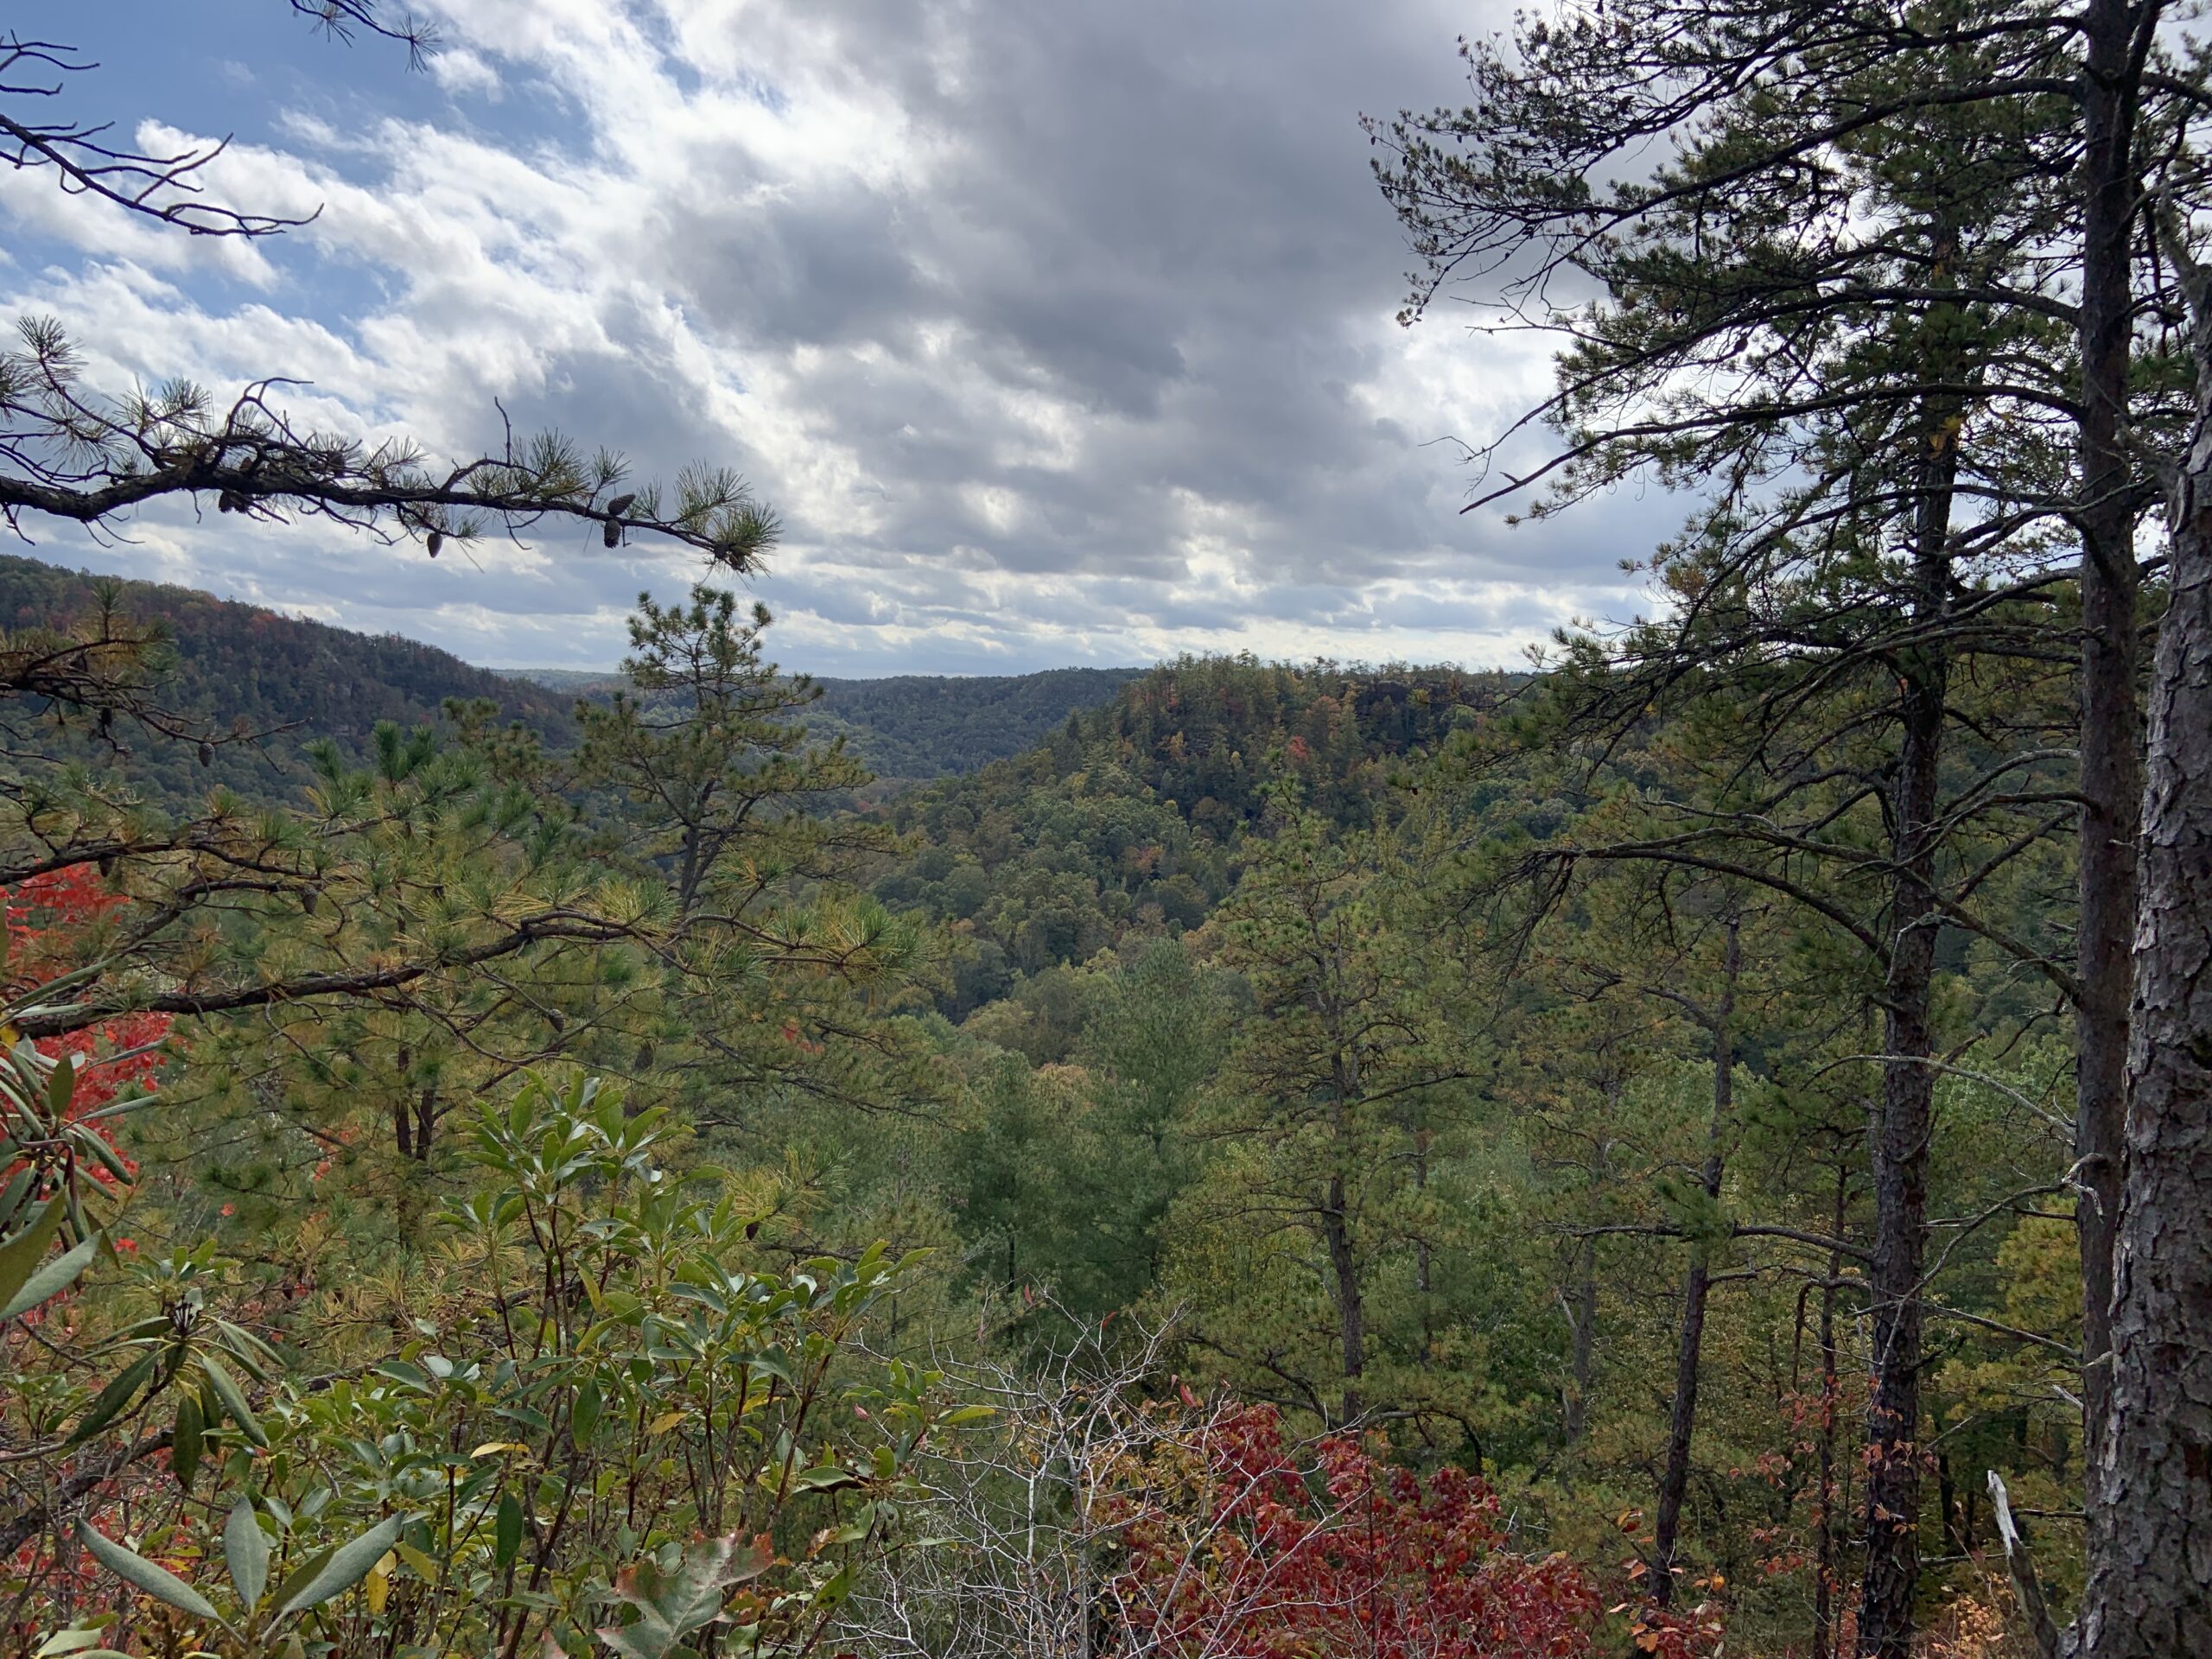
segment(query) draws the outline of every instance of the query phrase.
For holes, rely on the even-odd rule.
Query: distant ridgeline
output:
[[[1011,976],[1082,961],[1128,935],[1197,925],[1230,887],[1236,842],[1266,810],[1268,790],[1286,773],[1300,779],[1306,804],[1338,824],[1367,823],[1387,809],[1388,779],[1400,758],[1426,748],[1509,694],[1523,677],[1440,668],[1272,664],[1249,658],[1185,659],[1152,670],[1069,668],[1021,676],[826,680],[804,722],[819,737],[843,735],[881,779],[920,786],[869,791],[874,810],[923,836],[920,851],[880,880],[879,897],[958,924],[978,944],[947,1005],[955,1012],[1004,993]],[[561,748],[574,740],[574,699],[607,695],[621,682],[613,672],[480,670],[435,648],[393,636],[367,636],[175,587],[123,582],[124,613],[168,627],[174,656],[161,675],[163,703],[211,727],[276,733],[263,746],[225,745],[202,770],[188,744],[137,739],[124,767],[149,794],[181,804],[219,782],[251,797],[289,797],[304,777],[303,746],[327,737],[358,761],[377,722],[431,722],[448,698],[488,699]],[[93,609],[96,578],[17,556],[0,556],[0,628],[70,625]],[[41,739],[44,747],[112,763],[89,729]]]
[[[175,655],[159,676],[163,704],[211,728],[275,733],[263,746],[224,746],[209,770],[197,766],[189,744],[137,741],[128,762],[139,785],[174,798],[194,797],[216,782],[250,796],[286,790],[301,773],[301,748],[312,739],[330,738],[357,760],[377,722],[388,720],[406,727],[436,719],[446,698],[487,698],[557,743],[569,740],[571,698],[531,685],[518,685],[441,650],[394,635],[372,636],[276,613],[181,587],[128,581],[123,583],[123,613],[136,621],[166,625]],[[0,555],[0,629],[69,626],[93,612],[96,578],[26,558]],[[95,754],[88,733],[82,741],[88,759]],[[60,750],[78,741],[65,734]]]
[[[409,726],[435,720],[446,698],[488,699],[560,747],[573,741],[575,698],[605,695],[621,682],[613,671],[482,670],[441,650],[394,635],[370,636],[165,584],[123,582],[123,611],[135,620],[165,624],[175,652],[162,677],[163,702],[212,728],[276,733],[263,747],[224,746],[209,770],[199,768],[187,746],[138,742],[128,765],[142,785],[172,798],[192,798],[215,782],[253,796],[286,789],[299,775],[302,745],[327,736],[355,760],[379,721]],[[1058,729],[1071,713],[1105,704],[1141,670],[1070,668],[1021,676],[822,680],[823,698],[804,715],[809,730],[826,739],[842,734],[882,779],[937,779],[1021,753]],[[22,557],[0,555],[0,629],[68,625],[93,610],[96,577]],[[59,749],[79,747],[80,738],[61,734]],[[86,758],[96,758],[89,733],[82,734]]]
[[[1134,668],[1065,668],[1016,676],[990,677],[899,676],[870,679],[816,678],[823,696],[803,715],[810,732],[826,739],[842,735],[880,779],[923,780],[957,774],[1020,753],[1052,734],[1071,714],[1099,709],[1146,671]],[[621,683],[613,673],[560,670],[520,669],[500,671],[571,696],[601,695]]]

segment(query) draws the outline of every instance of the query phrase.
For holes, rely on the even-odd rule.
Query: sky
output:
[[[0,310],[59,318],[106,386],[187,377],[222,392],[274,375],[302,419],[369,439],[406,434],[441,457],[495,448],[506,415],[624,453],[641,477],[701,460],[736,467],[782,515],[786,536],[753,588],[778,617],[770,652],[787,667],[826,674],[996,673],[1244,650],[1268,658],[1512,664],[1560,624],[1637,608],[1618,565],[1672,527],[1662,502],[1607,499],[1539,525],[1473,512],[1461,442],[1491,438],[1549,384],[1539,342],[1483,334],[1448,311],[1400,327],[1409,255],[1373,178],[1359,115],[1462,101],[1454,40],[1500,24],[1491,0],[426,0],[442,48],[420,70],[387,42],[325,41],[277,0],[16,0],[8,23],[97,59],[59,102],[150,149],[231,135],[207,185],[227,206],[317,219],[279,239],[244,242],[168,235],[30,175],[0,175]],[[130,519],[102,542],[40,525],[35,556],[194,587],[363,631],[408,634],[490,665],[606,667],[623,654],[625,614],[642,588],[669,599],[701,573],[683,550],[559,528],[440,558],[316,524],[264,526],[171,506]]]

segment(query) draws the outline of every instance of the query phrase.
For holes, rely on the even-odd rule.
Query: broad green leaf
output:
[[[92,1262],[101,1241],[98,1236],[88,1236],[66,1253],[41,1267],[25,1281],[11,1300],[0,1307],[0,1320],[17,1317],[69,1288]]]
[[[512,1564],[518,1552],[524,1525],[524,1517],[520,1504],[513,1493],[503,1494],[498,1507],[495,1525],[495,1565],[503,1569]]]
[[[59,1631],[35,1650],[34,1659],[130,1659],[130,1656],[100,1643],[105,1632],[99,1629],[80,1630]]]
[[[310,1554],[279,1583],[269,1598],[280,1608],[288,1604],[293,1595],[314,1581],[321,1573],[334,1554],[334,1549],[327,1548]],[[265,1503],[273,1514],[280,1511],[280,1503],[272,1497],[265,1497]]]
[[[64,1211],[62,1198],[58,1192],[27,1227],[0,1243],[0,1305],[15,1313],[14,1303],[35,1271],[60,1224]]]
[[[626,1659],[670,1659],[687,1650],[684,1638],[718,1619],[728,1590],[766,1573],[775,1559],[765,1536],[746,1543],[734,1535],[697,1541],[686,1548],[672,1570],[648,1558],[617,1574],[613,1588],[616,1598],[637,1611],[633,1624],[601,1627],[598,1635]]]
[[[81,1544],[108,1570],[141,1591],[192,1616],[220,1624],[219,1617],[212,1605],[196,1591],[162,1567],[111,1541],[80,1519],[75,1531]]]
[[[35,1168],[26,1164],[0,1192],[0,1228],[9,1224],[29,1198],[35,1173]],[[0,1140],[0,1162],[12,1161],[16,1143],[11,1140]]]
[[[219,1316],[211,1315],[213,1325],[222,1338],[226,1349],[247,1372],[257,1380],[264,1379],[270,1369],[281,1370],[283,1363],[280,1356],[264,1341],[234,1323]]]
[[[58,1123],[65,1116],[73,1093],[75,1070],[73,1057],[64,1054],[56,1063],[48,1080],[47,1096],[48,1110]]]
[[[150,1377],[160,1357],[157,1351],[143,1354],[109,1383],[73,1430],[68,1444],[76,1445],[100,1431],[119,1416]]]
[[[270,1548],[250,1497],[241,1497],[230,1512],[222,1535],[226,1565],[242,1605],[250,1613],[259,1605],[267,1586]]]
[[[60,1656],[78,1654],[101,1643],[105,1633],[101,1628],[65,1630],[48,1637],[35,1651],[35,1659],[59,1659]]]
[[[391,1548],[404,1524],[403,1517],[391,1517],[331,1553],[319,1573],[283,1599],[278,1609],[280,1615],[300,1611],[319,1605],[353,1588]]]
[[[197,1394],[187,1393],[179,1403],[172,1432],[170,1469],[182,1487],[190,1489],[204,1449],[204,1420]]]
[[[601,1414],[602,1402],[596,1380],[588,1376],[577,1390],[572,1408],[570,1427],[573,1440],[580,1446],[588,1443]]]
[[[202,1368],[226,1412],[254,1446],[265,1447],[268,1444],[266,1435],[254,1416],[241,1389],[219,1362],[210,1354],[202,1354],[200,1361]]]
[[[105,1138],[96,1134],[87,1134],[74,1138],[77,1144],[89,1151],[94,1158],[120,1184],[127,1185],[134,1180],[131,1172],[115,1148],[109,1145]]]

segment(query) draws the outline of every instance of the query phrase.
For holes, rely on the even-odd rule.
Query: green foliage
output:
[[[980,1287],[1048,1297],[1063,1312],[1092,1319],[1139,1304],[1160,1280],[1165,1217],[1202,1160],[1189,1133],[1198,1094],[1212,1078],[1226,1046],[1231,1001],[1224,976],[1201,965],[1177,942],[1158,941],[1137,949],[1128,962],[1105,957],[1081,970],[1056,969],[1023,987],[1054,986],[1064,1026],[1012,1025],[1014,1004],[998,1003],[967,1022],[971,1043],[956,1053],[966,1085],[967,1116],[950,1149],[953,1197]]]
[[[121,758],[103,742],[96,719],[79,715],[66,732],[54,732],[49,713],[41,744],[92,767],[119,766],[139,792],[174,810],[188,810],[216,785],[256,799],[286,797],[303,774],[302,751],[313,740],[330,741],[351,764],[362,762],[380,722],[407,729],[435,720],[447,699],[497,701],[508,715],[550,740],[564,741],[572,720],[567,700],[469,665],[442,651],[391,635],[368,636],[167,585],[118,581],[104,596],[99,580],[22,557],[0,555],[0,652],[95,614],[105,602],[158,633],[160,649],[141,670],[165,709],[189,728],[215,739],[204,764],[192,742],[165,741],[143,731],[113,733],[130,750]],[[226,741],[241,732],[258,741]]]
[[[565,746],[476,703],[311,748],[308,790],[171,812],[58,764],[28,791],[12,846],[121,847],[78,861],[69,925],[48,897],[10,899],[18,1009],[102,1016],[14,1046],[4,1108],[34,1173],[1,1183],[0,1292],[12,1281],[0,1472],[21,1561],[0,1589],[70,1650],[532,1652],[876,1652],[853,1621],[962,1570],[904,1532],[922,1459],[983,1516],[1086,1488],[1065,1442],[1090,1411],[1050,1369],[1071,1326],[1100,1347],[1147,1332],[1118,1387],[1128,1398],[1266,1400],[1296,1434],[1351,1428],[1408,1465],[1479,1468],[1529,1530],[1598,1564],[1644,1552],[1689,1266],[1712,1275],[1679,1563],[1730,1591],[1732,1635],[1796,1630],[1814,1575],[1852,1571],[1841,1525],[1864,1376],[1865,1098],[1878,1085],[1878,982],[1847,923],[1879,906],[1880,807],[1849,779],[1883,763],[1878,684],[1836,690],[1800,798],[1837,856],[1810,866],[1711,827],[1763,798],[1738,743],[1757,684],[1699,683],[1624,734],[1591,739],[1542,695],[1493,677],[1188,662],[1135,679],[1026,755],[881,799],[849,745],[818,741],[826,700],[765,658],[766,614],[709,588],[639,610],[625,682],[578,708]],[[1991,933],[1946,938],[1933,998],[1946,1060],[1930,1201],[1942,1222],[1928,1395],[1947,1491],[1923,1527],[1972,1548],[1975,1463],[2055,1508],[2078,1460],[2063,1185],[2065,1047],[1995,938],[2053,940],[2064,855],[2037,844],[1995,866],[1975,895]],[[944,1362],[995,1376],[1028,1427],[974,1448],[937,1372]],[[1592,852],[1689,823],[1734,874],[1610,863]],[[2024,684],[2001,677],[1959,695],[1967,709],[2041,718]],[[1993,817],[1943,853],[1968,873],[2011,832]],[[2002,734],[1961,742],[1956,789],[2005,755]],[[1785,868],[1833,912],[1777,902],[1758,878]],[[99,1488],[84,1539],[43,1495]],[[81,1092],[131,1052],[146,1077],[108,1096]]]
[[[1109,703],[1141,670],[1066,668],[1017,676],[946,677],[898,676],[866,679],[823,678],[817,682],[822,694],[810,718],[825,735],[845,734],[856,754],[879,778],[897,780],[926,779],[976,771],[985,765],[1019,755],[1050,737],[1065,721]]]
[[[659,1554],[624,1570],[613,1582],[614,1598],[633,1614],[627,1623],[601,1627],[598,1634],[624,1659],[693,1659],[699,1650],[685,1640],[714,1624],[729,1622],[723,1607],[729,1591],[760,1576],[772,1565],[772,1554],[763,1539],[746,1546],[734,1535],[703,1541],[688,1548],[671,1541]]]
[[[302,1628],[346,1646],[501,1647],[527,1628],[580,1652],[608,1609],[621,1652],[772,1653],[803,1649],[832,1615],[907,1492],[906,1468],[946,1412],[931,1370],[863,1360],[855,1344],[878,1306],[914,1269],[872,1250],[850,1262],[816,1259],[779,1274],[752,1263],[747,1231],[758,1217],[705,1166],[673,1173],[658,1160],[671,1128],[664,1112],[626,1113],[617,1095],[581,1077],[560,1091],[533,1077],[475,1123],[467,1160],[482,1178],[441,1217],[453,1249],[472,1269],[448,1294],[420,1300],[409,1332],[372,1365],[314,1388],[270,1372],[266,1456],[232,1449],[204,1499],[189,1490],[139,1518],[163,1556],[213,1558],[215,1516],[232,1584],[224,1611],[212,1586],[194,1588],[145,1554],[82,1527],[80,1539],[103,1565],[143,1593],[209,1626],[240,1654],[276,1652]],[[115,1355],[151,1334],[126,1332]]]

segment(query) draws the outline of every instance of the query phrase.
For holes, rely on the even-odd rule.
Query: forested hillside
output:
[[[1474,448],[1473,575],[1444,564],[1421,491],[1352,615],[1562,616],[1592,590],[1484,539],[1580,514],[1641,586],[1630,614],[1564,624],[1522,671],[1187,655],[1151,670],[818,688],[777,662],[772,616],[746,596],[785,523],[726,465],[638,474],[622,452],[542,431],[470,458],[295,425],[284,382],[92,385],[111,359],[30,318],[0,358],[0,523],[122,531],[140,511],[371,534],[427,558],[480,534],[652,540],[696,558],[688,594],[639,600],[619,674],[572,698],[415,647],[6,560],[0,578],[0,1650],[45,1659],[2179,1659],[2212,1646],[2212,61],[2164,0],[1738,7],[1611,0],[1536,7],[1460,48],[1469,104],[1367,122],[1375,177],[1414,258],[1404,323],[1450,300],[1554,353],[1552,389]],[[1235,638],[1236,606],[1299,611],[1372,454],[1209,495],[1177,469],[1243,466],[1185,443],[1156,520],[1101,588],[1162,607],[1115,638]],[[1008,389],[991,460],[932,496],[947,570],[1099,569],[1104,490],[1047,513],[1012,485],[1079,424],[1158,462],[1136,395],[1055,422],[1036,372]],[[142,156],[39,111],[90,60],[10,38],[10,158],[142,232],[259,238],[307,222],[226,209],[196,188],[224,148]],[[432,51],[424,27],[371,0],[295,4],[328,32]],[[1270,410],[1325,354],[1263,308]],[[855,346],[886,445],[952,456],[895,415],[903,387]],[[1326,381],[1366,445],[1402,442],[1373,385]],[[1198,328],[1158,353],[1202,410],[1217,403]],[[918,375],[964,335],[902,316]],[[780,122],[794,90],[746,81],[745,122]],[[858,476],[828,447],[805,525]],[[868,485],[860,557],[899,559]],[[772,372],[724,402],[774,418]],[[1248,435],[1290,444],[1311,405]]]
[[[301,748],[309,739],[329,739],[358,760],[378,721],[408,726],[436,719],[445,699],[489,699],[557,747],[574,741],[574,700],[604,696],[621,682],[619,674],[559,671],[487,671],[397,635],[368,636],[170,585],[108,580],[14,556],[0,556],[0,628],[13,632],[91,619],[106,599],[135,628],[159,630],[167,648],[156,660],[165,705],[218,733],[210,768],[194,772],[190,753],[149,745],[131,769],[147,788],[187,795],[215,780],[254,795],[299,777]],[[843,737],[877,776],[899,780],[963,772],[1021,752],[1061,724],[1071,712],[1097,708],[1138,670],[1062,669],[1021,676],[813,680],[820,696],[795,712],[822,738]]]
[[[811,678],[820,695],[805,714],[810,728],[827,738],[842,735],[868,766],[881,779],[908,780],[963,772],[1022,752],[1046,736],[1071,714],[1101,706],[1141,670],[1071,668],[1002,677],[892,676],[879,679]],[[614,677],[575,671],[520,669],[500,672],[573,696],[605,692]]]
[[[1137,678],[1025,754],[875,801],[849,753],[794,734],[792,683],[767,669],[761,618],[703,590],[694,604],[642,613],[630,678],[588,703],[574,747],[551,751],[479,719],[386,728],[361,770],[334,751],[280,823],[232,822],[207,852],[16,886],[18,961],[70,961],[141,913],[162,991],[120,982],[17,1014],[18,1027],[88,1055],[156,1038],[175,1059],[128,1074],[162,1103],[111,1132],[134,1188],[132,1238],[207,1235],[269,1337],[352,1365],[402,1308],[440,1307],[403,1357],[483,1327],[460,1284],[423,1300],[423,1272],[455,1242],[430,1188],[555,1135],[624,1157],[622,1122],[653,1124],[677,1169],[707,1170],[759,1274],[891,1251],[901,1344],[950,1363],[949,1395],[987,1387],[1012,1425],[1060,1412],[1031,1363],[1078,1368],[1100,1421],[1053,1432],[1116,1433],[1164,1366],[1198,1392],[1144,1435],[1292,1435],[1361,1426],[1403,1467],[1478,1472],[1512,1507],[1513,1526],[1583,1562],[1550,1605],[1632,1593],[1617,1553],[1679,1565],[1694,1614],[1648,1606],[1637,1628],[1697,1651],[1725,1622],[1745,1643],[1785,1643],[1851,1569],[1849,1416],[1863,1406],[1866,1337],[1845,1301],[1873,1225],[1859,1102],[1874,1073],[1865,973],[1821,926],[1777,906],[1751,873],[1548,861],[1707,811],[1731,754],[1726,707],[1649,717],[1596,747],[1568,736],[1565,685],[1529,677],[1189,658]],[[1968,1469],[1999,1465],[2025,1502],[2057,1508],[2080,1452],[2044,1361],[2069,1343],[2063,1217],[2017,1194],[2050,1183],[2064,1154],[2044,1128],[2063,1080],[2057,1033],[2002,958],[1960,943],[1940,961],[1950,1054],[1931,1203],[1974,1224],[1948,1242],[1928,1384],[1948,1502],[1930,1522],[1969,1552],[1993,1524]],[[1702,1273],[1693,1351],[1708,1424],[1665,1462],[1675,1351],[1689,1339],[1680,1275]],[[215,938],[157,925],[219,870],[262,871]],[[620,1091],[620,1119],[551,1093],[475,1118],[521,1070]],[[855,1641],[928,1588],[923,1566],[872,1580],[840,1624]],[[2008,937],[2054,926],[2047,858],[2001,884]],[[84,836],[115,798],[96,774],[34,810]],[[1097,1503],[1134,1502],[1103,1469]]]
[[[1447,669],[1351,670],[1332,664],[1293,665],[1188,658],[1131,682],[1114,702],[1089,715],[1071,715],[1047,744],[966,779],[900,795],[881,810],[893,827],[919,840],[918,853],[875,884],[878,897],[950,924],[963,941],[945,1009],[957,1016],[1031,980],[1030,997],[1056,981],[1048,970],[1082,963],[1135,937],[1198,925],[1229,890],[1236,874],[1236,849],[1286,789],[1331,821],[1351,829],[1391,819],[1402,808],[1393,791],[1408,782],[1404,763],[1507,701],[1521,680]]]
[[[137,744],[130,771],[148,788],[174,802],[190,798],[214,780],[251,794],[291,788],[301,775],[301,749],[310,740],[333,741],[351,760],[363,757],[378,721],[409,727],[436,719],[445,699],[495,698],[507,715],[558,741],[571,726],[571,698],[471,666],[447,652],[395,636],[369,636],[174,586],[99,578],[13,555],[0,555],[0,626],[12,640],[47,629],[92,627],[105,605],[135,633],[159,635],[159,646],[145,660],[164,705],[214,739],[208,767],[199,767],[192,747],[157,743]],[[63,750],[89,755],[99,746],[95,735],[80,728],[75,742],[61,738]]]

